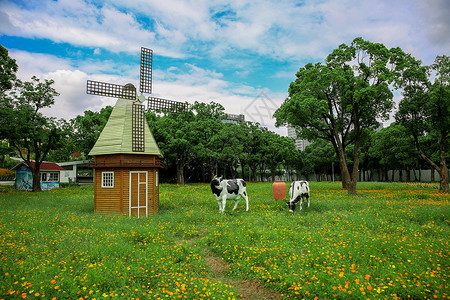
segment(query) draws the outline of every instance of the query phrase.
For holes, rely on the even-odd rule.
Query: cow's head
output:
[[[211,182],[211,185],[214,181],[215,184],[219,185],[222,180],[223,177],[221,176],[222,177],[217,177],[215,174],[214,177]]]
[[[213,194],[217,194],[215,195],[219,196],[223,187],[220,186],[220,182],[222,181],[222,177],[220,177],[214,176],[214,177],[211,182],[211,187]]]
[[[295,211],[296,204],[295,202],[287,201],[286,202],[287,206],[289,207],[289,211],[291,212]]]

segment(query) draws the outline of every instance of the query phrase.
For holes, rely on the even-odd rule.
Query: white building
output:
[[[304,151],[307,146],[311,144],[312,143],[307,140],[297,138],[297,136],[295,128],[288,126],[288,137],[293,138],[295,141],[295,145],[297,150]]]

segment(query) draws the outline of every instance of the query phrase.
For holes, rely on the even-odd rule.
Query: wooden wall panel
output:
[[[108,170],[104,170],[95,172],[95,195],[94,204],[96,213],[106,213],[119,214],[121,213],[120,204],[121,200],[120,191],[120,170]],[[102,175],[102,171],[114,171],[114,188],[101,188]]]
[[[129,194],[130,188],[129,181],[130,171],[148,171],[148,215],[151,216],[158,212],[159,208],[159,187],[156,187],[155,177],[157,168],[102,168],[95,170],[95,188],[94,195],[95,213],[122,214],[129,215]],[[114,171],[114,188],[101,188],[102,174],[103,171]],[[132,181],[133,192],[132,199],[137,197],[137,173],[132,175],[136,177]],[[142,200],[141,206],[145,201],[145,196],[142,190],[140,196]],[[140,209],[140,216],[145,216],[145,209]],[[115,159],[124,159],[123,155],[118,154]],[[132,203],[133,207],[138,203]],[[135,214],[133,211],[133,215],[137,215],[137,209]],[[143,174],[139,176],[144,176]]]

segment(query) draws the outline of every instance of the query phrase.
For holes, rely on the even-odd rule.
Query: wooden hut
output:
[[[60,166],[56,163],[50,162],[42,162],[40,166],[40,170],[41,178],[40,180],[41,190],[51,190],[59,187],[60,179],[60,172],[65,170]],[[15,183],[16,189],[20,190],[33,191],[33,176],[30,168],[25,161],[21,162],[13,168],[16,172],[16,176]],[[30,162],[31,167],[35,168],[35,161]]]
[[[95,158],[93,166],[95,170],[94,181],[95,189],[94,193],[95,213],[120,214],[141,217],[155,214],[159,208],[159,169],[163,167],[162,155],[145,119],[144,106],[137,101],[119,98],[116,103],[106,125],[89,154]]]

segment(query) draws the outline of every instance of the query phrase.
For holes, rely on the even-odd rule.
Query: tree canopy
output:
[[[275,114],[278,126],[289,124],[297,129],[299,136],[310,140],[323,139],[331,143],[337,155],[341,172],[343,188],[348,190],[349,194],[355,194],[360,156],[360,147],[362,132],[365,128],[375,127],[379,125],[377,118],[386,119],[393,106],[393,95],[389,87],[395,76],[390,68],[391,52],[384,45],[363,40],[362,38],[357,38],[349,45],[342,44],[327,57],[325,63],[307,64],[298,71],[296,75],[297,79],[289,85],[289,96]],[[348,160],[345,149],[349,144],[353,145],[353,169],[350,173],[348,166]]]
[[[449,193],[449,181],[447,160],[450,147],[448,138],[450,131],[450,61],[448,56],[439,56],[435,59],[435,63],[429,67],[422,66],[421,62],[409,55],[403,57],[397,58],[400,71],[401,71],[399,78],[400,85],[403,89],[403,97],[399,105],[399,109],[396,115],[397,121],[406,127],[413,137],[414,143],[421,157],[434,169],[440,174],[440,191]],[[435,135],[435,144],[438,151],[437,160],[427,154],[423,143],[426,139],[421,138]]]
[[[24,82],[16,80],[15,87],[12,93],[2,98],[0,104],[2,124],[0,131],[0,136],[6,139],[30,168],[33,176],[33,191],[40,191],[40,165],[46,158],[50,151],[63,146],[65,133],[63,133],[62,126],[63,121],[58,122],[53,118],[44,116],[40,111],[42,108],[49,107],[53,104],[56,96],[59,95],[52,87],[53,81],[49,80],[42,81],[33,75],[31,82]],[[34,160],[36,164],[30,164]]]

